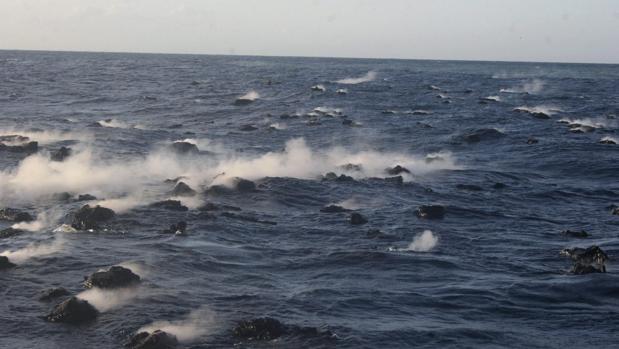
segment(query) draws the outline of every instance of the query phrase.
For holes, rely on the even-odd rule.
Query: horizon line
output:
[[[29,52],[52,53],[72,53],[95,54],[123,54],[146,55],[167,55],[190,56],[220,56],[243,57],[278,58],[335,59],[364,60],[387,60],[410,61],[461,62],[511,63],[536,64],[572,64],[576,65],[580,64],[593,65],[619,65],[619,62],[615,63],[607,62],[577,62],[555,61],[515,60],[466,59],[452,59],[430,58],[408,58],[386,57],[361,57],[339,56],[314,56],[292,55],[277,55],[255,54],[221,53],[204,53],[168,52],[138,51],[105,51],[61,49],[57,50],[37,49],[8,49],[0,48],[0,52]]]

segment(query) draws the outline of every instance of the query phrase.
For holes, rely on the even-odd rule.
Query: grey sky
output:
[[[84,0],[0,0],[0,49],[22,49],[226,54],[361,57],[584,62],[619,63],[619,0]]]

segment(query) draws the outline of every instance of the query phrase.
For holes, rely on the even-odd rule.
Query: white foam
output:
[[[253,90],[250,91],[244,95],[237,98],[239,100],[245,100],[254,101],[260,98],[260,97],[259,93]]]
[[[341,84],[358,84],[372,81],[376,79],[377,75],[377,73],[373,71],[369,71],[369,72],[364,75],[364,76],[352,78],[347,78],[335,81],[338,83]]]
[[[407,250],[417,252],[427,252],[433,249],[438,243],[438,238],[433,232],[429,230],[425,230],[424,232],[415,236],[413,242],[408,246]]]
[[[146,332],[151,333],[157,330],[160,330],[176,336],[180,343],[188,343],[210,334],[216,329],[217,325],[215,318],[215,314],[206,307],[203,307],[191,312],[185,319],[173,321],[157,321],[142,327],[136,332]]]
[[[116,289],[107,289],[93,288],[79,293],[76,297],[87,301],[101,312],[106,312],[115,309],[131,302],[139,297],[147,297],[150,293],[141,287],[137,286],[137,287],[122,288]]]
[[[41,257],[57,253],[63,250],[64,246],[64,239],[56,237],[51,243],[32,243],[23,248],[11,251],[7,250],[1,253],[0,255],[5,256],[12,262],[18,264],[22,264],[32,258]]]
[[[542,91],[542,90],[546,82],[538,79],[534,79],[528,82],[524,82],[522,85],[510,88],[504,88],[499,91],[502,93],[519,93],[536,94]]]

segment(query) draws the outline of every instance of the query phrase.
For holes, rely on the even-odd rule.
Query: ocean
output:
[[[0,206],[31,214],[30,223],[6,217],[0,221],[0,254],[15,266],[0,270],[0,348],[123,348],[137,332],[160,329],[176,337],[180,348],[549,348],[619,346],[619,272],[614,262],[619,250],[619,186],[619,127],[619,65],[177,55],[0,51]],[[47,322],[44,317],[70,295],[89,302],[99,312],[95,319],[74,324]],[[598,246],[608,255],[607,272],[574,273],[574,262],[559,253],[565,248]],[[119,264],[141,277],[138,285],[108,289],[83,287],[84,277]],[[238,323],[268,316],[282,326],[282,334],[240,336]],[[116,214],[89,227],[76,225],[74,216],[83,205],[106,207]],[[62,286],[68,294],[45,302],[38,299],[42,291]],[[440,215],[423,215],[427,205],[436,205]]]

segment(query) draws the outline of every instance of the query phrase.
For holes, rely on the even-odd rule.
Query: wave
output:
[[[45,154],[34,154],[21,161],[16,168],[0,171],[0,204],[30,204],[44,198],[50,198],[57,193],[87,193],[103,199],[99,203],[122,212],[168,197],[171,187],[163,182],[170,178],[185,177],[184,182],[193,188],[220,184],[229,185],[237,177],[256,180],[268,177],[292,177],[302,179],[316,179],[328,172],[341,172],[341,163],[359,164],[363,169],[351,175],[357,178],[386,177],[385,169],[399,163],[412,172],[404,179],[410,181],[415,176],[423,175],[433,171],[458,168],[450,153],[443,153],[436,161],[428,162],[425,157],[396,152],[382,152],[370,150],[351,151],[342,147],[335,147],[322,150],[312,150],[302,138],[288,140],[283,151],[250,156],[223,148],[217,156],[210,154],[192,154],[179,156],[163,147],[145,156],[112,161],[88,148],[77,152],[62,162],[51,161]]]
[[[339,80],[336,81],[336,83],[341,84],[359,84],[367,82],[373,81],[377,78],[377,73],[373,71],[369,71],[369,72],[364,75],[364,76],[353,78],[346,78]]]
[[[536,94],[541,92],[545,84],[544,81],[537,79],[531,80],[533,81],[523,83],[522,85],[510,88],[506,88],[500,89],[500,93],[513,93]]]

